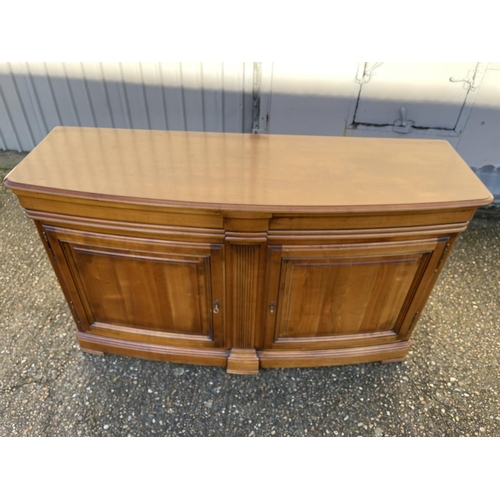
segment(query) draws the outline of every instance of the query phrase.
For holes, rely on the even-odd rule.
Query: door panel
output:
[[[140,328],[148,328],[181,333],[210,334],[210,326],[207,322],[208,311],[206,281],[208,258],[182,259],[174,254],[155,257],[148,255],[130,255],[125,253],[101,251],[91,247],[71,247],[65,243],[65,254],[72,256],[86,298],[95,321],[101,323]]]
[[[222,320],[220,316],[212,313],[212,305],[216,299],[222,305],[223,300],[222,277],[222,246],[206,244],[167,242],[123,238],[112,236],[83,234],[75,231],[46,228],[58,263],[63,273],[83,330],[93,333],[135,340],[173,343],[197,346],[204,345],[219,346],[223,344]]]
[[[426,272],[431,260],[435,260],[437,240],[407,243],[342,245],[299,247],[271,247],[269,253],[268,300],[275,303],[275,313],[269,311],[267,318],[265,347],[280,347],[311,348],[311,344],[319,348],[332,348],[341,343],[347,345],[360,345],[372,343],[375,337],[379,343],[384,336],[388,342],[401,339],[401,328],[407,316],[413,312],[412,302],[419,289],[423,289],[432,275]]]
[[[400,310],[422,259],[422,255],[413,255],[407,258],[392,258],[322,259],[316,260],[300,259],[283,261],[283,292],[280,305],[277,328],[280,337],[315,336],[362,333],[374,331],[384,331],[393,329]]]

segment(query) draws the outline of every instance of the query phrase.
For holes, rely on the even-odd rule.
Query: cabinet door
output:
[[[80,330],[85,332],[135,341],[195,347],[220,347],[224,343],[222,314],[217,314],[223,307],[223,247],[218,244],[169,242],[84,233],[70,230],[43,227],[50,242],[65,290]],[[213,308],[216,300],[219,307]]]
[[[269,271],[267,285],[268,310],[266,323],[265,348],[323,349],[378,344],[406,339],[418,314],[418,308],[430,292],[436,268],[445,247],[445,241],[427,240],[426,241],[301,247],[297,246],[269,247]]]

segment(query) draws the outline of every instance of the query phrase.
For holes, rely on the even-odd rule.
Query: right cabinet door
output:
[[[343,245],[291,246],[269,246],[269,253],[267,287],[267,312],[263,348],[280,349],[323,349],[371,345],[406,340],[409,336],[416,320],[431,290],[443,257],[446,251],[449,238],[431,240]]]

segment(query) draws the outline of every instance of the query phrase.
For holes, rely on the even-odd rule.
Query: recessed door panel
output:
[[[67,285],[82,331],[146,342],[165,342],[182,345],[205,346],[223,346],[223,321],[220,314],[214,312],[213,304],[217,301],[219,305],[216,311],[223,307],[223,282],[222,245],[176,243],[134,239],[125,240],[121,237],[83,234],[75,231],[49,229],[47,233]]]
[[[415,312],[414,297],[427,286],[433,274],[429,269],[429,263],[435,259],[437,242],[428,240],[417,242],[382,244],[366,244],[299,247],[271,247],[269,255],[268,293],[267,298],[272,303],[267,315],[265,348],[333,348],[339,345],[361,345],[386,341],[398,341],[409,328],[407,317]]]
[[[129,254],[116,251],[105,251],[90,247],[84,248],[75,246],[72,250],[76,270],[80,278],[82,291],[87,300],[95,322],[138,328],[148,328],[178,333],[211,334],[210,324],[207,320],[209,307],[208,300],[209,284],[206,279],[209,274],[209,257],[193,257],[168,254],[155,256],[140,254]],[[72,252],[68,247],[67,252]]]
[[[311,337],[393,330],[403,303],[422,259],[422,255],[413,255],[408,257],[317,259],[299,259],[283,260],[283,292],[277,329],[279,338],[288,337]]]

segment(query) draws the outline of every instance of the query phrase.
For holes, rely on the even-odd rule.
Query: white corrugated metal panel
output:
[[[251,132],[252,122],[253,63],[84,63],[0,63],[0,148],[27,151],[33,149],[56,125],[125,128],[235,132]]]
[[[328,135],[338,136],[344,134],[350,109],[354,104],[359,92],[355,79],[358,63],[354,62],[317,62],[312,63],[266,63],[262,64],[261,101],[259,128],[261,132],[283,134]]]

